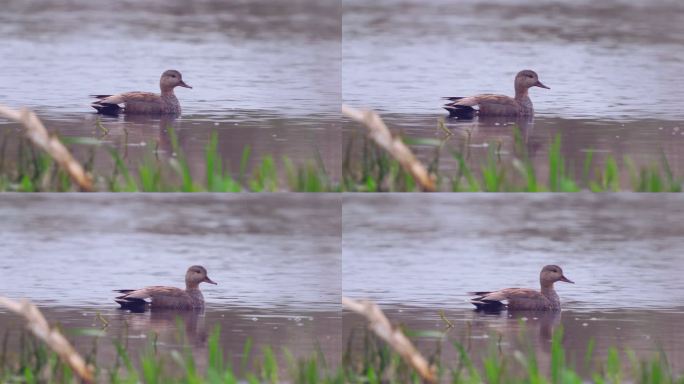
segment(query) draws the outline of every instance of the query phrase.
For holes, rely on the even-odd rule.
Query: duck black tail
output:
[[[453,103],[448,103],[443,106],[449,113],[449,117],[464,119],[473,119],[476,113],[476,109],[470,106],[454,105],[454,101],[455,102],[464,98],[462,97],[443,97],[443,99],[451,101]]]
[[[123,293],[123,295],[116,297],[115,300],[121,307],[121,309],[126,309],[132,312],[145,312],[148,303],[144,299],[134,298],[128,297],[127,295],[135,290],[115,290],[115,292]]]
[[[91,106],[96,109],[98,114],[110,115],[115,116],[119,114],[121,110],[120,106],[116,104],[106,103],[100,101],[112,95],[90,95],[90,96],[99,99],[91,104]]]
[[[136,312],[138,313],[145,312],[148,303],[144,299],[124,298],[116,298],[115,301],[120,305],[121,309],[126,309],[132,312]]]
[[[469,301],[476,307],[476,311],[482,311],[488,313],[496,313],[506,308],[506,305],[500,301],[488,300],[483,298],[492,292],[486,291],[478,291],[476,292],[468,292],[469,296],[470,295],[478,296]]]
[[[476,307],[475,311],[481,311],[489,313],[496,313],[506,308],[506,305],[499,301],[483,300],[479,300],[475,299],[470,302]]]
[[[462,119],[472,119],[475,117],[476,111],[473,107],[467,106],[449,105],[445,105],[443,108],[449,112],[449,117],[457,118]]]

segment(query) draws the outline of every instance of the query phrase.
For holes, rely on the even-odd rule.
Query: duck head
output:
[[[526,90],[534,86],[543,88],[550,89],[549,87],[540,82],[537,73],[531,70],[522,70],[516,75],[515,80],[515,87],[516,91],[522,90]]]
[[[559,266],[555,265],[545,265],[540,274],[540,281],[542,286],[548,286],[558,281],[560,281],[574,284],[574,282],[565,277],[562,270]]]
[[[195,289],[203,282],[216,285],[218,284],[212,280],[208,277],[206,269],[202,266],[196,265],[188,268],[185,279],[186,283],[186,287],[189,289]]]
[[[160,82],[160,87],[163,92],[171,91],[177,86],[188,88],[193,88],[188,85],[182,80],[182,76],[180,72],[176,70],[167,70],[161,75]]]

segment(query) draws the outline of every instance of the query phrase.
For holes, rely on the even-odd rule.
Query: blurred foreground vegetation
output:
[[[80,145],[88,148],[89,155],[83,166],[93,180],[94,190],[109,192],[274,192],[278,191],[319,192],[336,191],[340,188],[331,180],[321,160],[317,159],[303,164],[296,164],[285,156],[279,162],[271,156],[264,156],[248,171],[251,158],[251,147],[245,147],[242,153],[238,176],[234,176],[222,161],[218,148],[218,135],[213,131],[206,147],[202,174],[193,174],[172,128],[168,130],[174,155],[168,160],[159,159],[151,145],[145,160],[131,170],[117,149],[102,146],[92,140],[73,138],[62,138],[63,142],[70,146]],[[28,139],[22,139],[16,156],[10,157],[6,150],[6,141],[0,143],[0,191],[41,192],[79,191],[79,187],[51,156],[35,148]],[[98,172],[94,170],[95,151],[108,151],[114,165],[109,172]]]
[[[543,173],[531,160],[519,131],[515,129],[511,132],[514,136],[514,152],[512,157],[501,158],[500,145],[491,142],[487,147],[487,157],[483,165],[473,167],[467,163],[466,149],[451,150],[443,149],[441,140],[400,138],[409,147],[413,145],[434,147],[433,156],[425,162],[425,167],[434,179],[437,191],[452,192],[578,192],[582,191],[605,192],[631,191],[636,192],[681,192],[684,178],[673,173],[667,158],[663,154],[661,162],[639,167],[628,157],[624,158],[621,166],[611,154],[600,165],[596,162],[592,151],[587,151],[581,170],[571,169],[568,161],[562,154],[562,145],[560,135],[556,135],[551,144]],[[400,162],[367,138],[354,137],[346,141],[342,188],[346,191],[369,192],[411,192],[423,190],[412,174],[402,167]],[[456,161],[457,167],[455,172],[439,170],[443,155]],[[621,175],[629,175],[629,180],[621,180]]]
[[[105,366],[96,364],[97,348],[84,358],[94,366],[96,381],[106,383],[297,383],[305,384],[324,383],[334,384],[351,383],[423,383],[422,378],[395,352],[370,332],[365,333],[355,340],[353,335],[348,339],[342,361],[329,361],[320,351],[308,357],[296,357],[284,349],[280,355],[267,346],[255,352],[249,339],[242,350],[239,366],[231,366],[228,352],[220,346],[220,331],[217,326],[208,339],[206,356],[195,356],[187,345],[176,350],[160,352],[153,336],[146,350],[132,354],[122,342],[115,342],[117,353],[115,360]],[[480,361],[474,360],[462,345],[454,342],[453,346],[459,353],[458,361],[443,361],[438,347],[429,358],[436,367],[438,382],[451,383],[578,383],[620,383],[665,384],[684,383],[684,376],[672,372],[666,355],[657,353],[649,360],[638,359],[629,349],[621,355],[616,348],[611,348],[606,359],[599,362],[593,355],[593,345],[587,346],[584,372],[591,372],[581,377],[576,368],[566,361],[561,329],[553,335],[549,366],[541,366],[532,347],[505,354],[493,344],[486,357]],[[20,351],[7,351],[7,334],[0,355],[0,383],[75,383],[79,381],[70,368],[59,359],[57,355],[31,336],[22,333]]]

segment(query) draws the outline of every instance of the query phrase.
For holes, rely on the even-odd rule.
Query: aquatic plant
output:
[[[102,141],[90,138],[62,138],[49,133],[35,113],[26,109],[19,111],[0,105],[0,116],[21,123],[22,130],[15,157],[11,158],[7,153],[8,136],[4,134],[0,148],[0,191],[36,192],[41,191],[95,191],[158,192],[167,191],[190,192],[272,192],[284,190],[303,192],[319,192],[336,191],[340,188],[331,180],[319,154],[312,160],[298,165],[288,158],[283,156],[281,170],[272,156],[265,155],[254,165],[251,174],[247,170],[250,160],[251,151],[248,146],[244,148],[240,164],[239,175],[236,180],[224,167],[218,148],[218,135],[216,131],[211,132],[205,151],[204,178],[193,174],[172,127],[166,129],[170,140],[172,156],[167,162],[156,158],[156,149],[147,153],[143,161],[130,169],[125,163],[122,155],[116,148],[108,148],[113,164],[111,174],[96,173],[94,169],[95,152],[102,149]],[[89,155],[84,164],[78,162],[70,149],[70,145],[87,146]],[[106,136],[109,132],[98,119],[95,123],[96,130]],[[150,144],[147,148],[157,147]]]
[[[541,179],[536,165],[530,158],[519,130],[515,127],[512,131],[514,138],[514,154],[504,161],[501,157],[500,143],[488,143],[486,160],[478,168],[470,166],[467,161],[467,143],[460,149],[445,149],[444,141],[429,139],[402,138],[395,135],[394,140],[403,140],[408,146],[415,145],[434,147],[433,156],[425,162],[428,170],[436,182],[435,190],[458,192],[569,192],[589,191],[596,192],[613,192],[627,190],[638,192],[682,192],[684,177],[674,175],[666,156],[662,155],[660,163],[638,168],[629,157],[625,157],[621,167],[613,156],[608,155],[602,164],[596,164],[593,151],[588,151],[583,162],[582,172],[577,172],[568,165],[568,161],[563,155],[560,134],[554,137],[549,148],[547,163],[548,177]],[[346,142],[342,186],[345,191],[372,192],[404,192],[421,191],[427,189],[415,180],[414,175],[404,164],[405,160],[397,159],[372,137],[351,134]],[[441,171],[439,165],[444,151],[457,163],[457,171]],[[631,188],[624,189],[620,176],[628,174]],[[440,123],[441,130],[447,129]]]
[[[71,178],[72,182],[79,186],[82,190],[89,191],[93,190],[92,179],[85,171],[81,164],[75,159],[71,153],[56,136],[50,135],[36,114],[28,109],[16,110],[0,105],[0,116],[21,123],[24,130],[24,136],[30,141],[32,145],[45,153],[60,166],[58,167]],[[3,142],[3,154],[6,147]]]
[[[149,346],[135,356],[122,341],[115,342],[116,358],[110,365],[97,365],[95,349],[84,359],[94,367],[98,383],[120,384],[125,383],[291,383],[301,384],[384,383],[423,383],[422,378],[401,356],[372,332],[351,333],[341,362],[330,362],[320,351],[309,356],[297,358],[284,348],[279,355],[269,346],[255,351],[249,338],[242,351],[239,367],[232,366],[227,359],[229,353],[220,345],[220,329],[217,325],[212,331],[207,341],[206,356],[196,356],[188,345],[169,351],[163,351],[156,347],[156,337],[149,337]],[[549,366],[541,366],[533,348],[521,349],[509,354],[502,353],[493,344],[488,354],[480,360],[475,360],[463,345],[456,342],[444,347],[454,348],[458,353],[457,361],[444,361],[441,349],[437,347],[428,360],[436,367],[438,382],[458,384],[501,383],[536,383],[543,384],[592,382],[597,383],[684,384],[684,375],[673,373],[667,357],[662,352],[649,359],[639,359],[628,349],[622,356],[616,348],[611,348],[606,358],[600,362],[594,358],[591,343],[587,348],[586,364],[592,370],[583,377],[565,358],[566,354],[562,344],[563,330],[557,330],[553,336]],[[19,350],[8,350],[9,333],[5,333],[0,352],[0,383],[78,383],[74,371],[34,337],[24,333],[20,335]],[[408,335],[421,333],[405,331]],[[201,360],[207,364],[197,364]]]
[[[127,165],[120,151],[114,148],[103,148],[98,141],[75,138],[61,139],[68,146],[81,146],[87,148],[88,156],[82,167],[93,180],[93,190],[98,191],[120,192],[274,192],[279,191],[318,192],[335,191],[340,189],[330,178],[320,157],[298,164],[283,156],[281,165],[271,156],[265,155],[249,170],[251,151],[250,146],[244,147],[237,177],[233,176],[223,163],[218,148],[218,134],[212,131],[205,149],[204,170],[200,175],[193,174],[173,129],[168,128],[173,156],[167,160],[160,160],[154,154],[153,146],[148,144],[149,152],[136,167]],[[28,139],[20,139],[15,156],[10,157],[6,150],[8,138],[4,136],[0,145],[0,191],[39,192],[77,191],[82,189],[66,171],[49,154],[37,149]],[[94,171],[94,159],[97,151],[108,150],[113,164],[109,173]]]
[[[447,382],[457,384],[499,383],[576,384],[585,383],[589,379],[595,383],[619,383],[623,382],[649,384],[661,383],[672,384],[684,384],[684,374],[673,372],[667,357],[662,351],[645,360],[640,360],[632,350],[625,349],[626,359],[620,357],[618,349],[614,347],[609,348],[606,359],[600,361],[594,357],[594,342],[590,341],[586,349],[583,368],[586,373],[581,375],[575,366],[566,359],[566,352],[563,346],[563,329],[560,325],[552,334],[549,366],[540,366],[536,353],[526,334],[525,325],[521,319],[520,346],[511,352],[505,352],[499,347],[500,338],[491,337],[487,355],[478,361],[474,360],[464,345],[454,341],[450,344],[458,353],[457,361],[446,361],[441,355],[448,342],[446,334],[454,325],[440,312],[447,329],[443,332],[428,331],[422,332],[411,331],[390,324],[381,309],[374,303],[343,298],[343,307],[365,317],[369,323],[369,331],[363,332],[360,344],[352,330],[343,359],[344,382],[361,383],[404,383]],[[429,337],[436,340],[435,349],[430,355],[429,362],[413,347],[413,343],[405,339],[404,334]]]

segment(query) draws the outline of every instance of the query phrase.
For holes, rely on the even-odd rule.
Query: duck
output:
[[[554,283],[559,281],[574,284],[574,282],[565,277],[562,268],[556,265],[545,265],[540,272],[540,280],[541,290],[537,291],[533,289],[519,288],[507,288],[495,291],[489,291],[469,292],[468,295],[477,296],[470,301],[476,308],[476,310],[493,311],[498,311],[503,309],[514,310],[547,310],[556,311],[560,310],[561,306],[559,297],[554,289]]]
[[[117,115],[122,111],[127,114],[165,115],[166,114],[177,115],[181,115],[181,107],[179,101],[175,95],[174,88],[179,86],[192,89],[192,87],[183,81],[181,73],[176,70],[171,69],[163,72],[159,82],[161,94],[149,92],[141,92],[137,91],[121,93],[112,95],[91,95],[91,97],[98,99],[90,105],[96,109],[98,114],[111,115]]]
[[[536,87],[551,89],[540,81],[537,72],[527,69],[521,71],[516,74],[514,82],[515,94],[513,98],[504,95],[490,94],[482,94],[465,97],[444,97],[443,99],[451,101],[443,106],[449,113],[450,117],[466,119],[472,119],[476,114],[480,116],[494,116],[527,117],[534,115],[533,105],[528,93],[529,88]],[[476,106],[480,108],[476,110],[474,107]]]
[[[122,309],[127,309],[138,312],[143,311],[149,306],[153,309],[164,309],[185,310],[202,309],[204,306],[204,299],[202,293],[199,288],[199,283],[207,283],[215,285],[218,284],[208,277],[206,268],[199,265],[193,265],[188,268],[185,277],[186,288],[182,289],[174,287],[160,286],[151,286],[139,289],[122,289],[114,291],[123,294],[116,297],[115,301],[120,305]],[[149,303],[146,299],[150,299]]]

